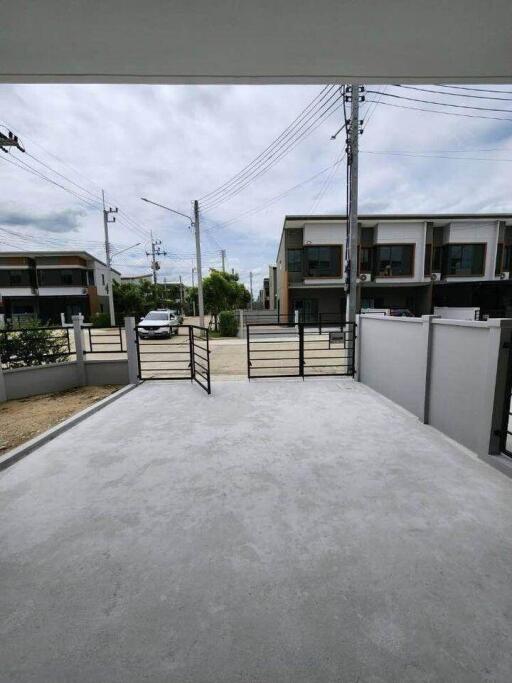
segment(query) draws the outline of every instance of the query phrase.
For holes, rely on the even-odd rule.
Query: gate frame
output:
[[[137,357],[137,376],[140,381],[194,381],[210,395],[211,391],[210,364],[209,331],[207,328],[194,325],[180,325],[178,329],[186,328],[188,332],[188,343],[180,344],[188,347],[188,359],[184,359],[182,363],[188,363],[187,367],[190,371],[188,375],[177,377],[143,377],[141,363],[142,362],[140,344],[140,338],[138,334],[138,324],[134,328],[135,341]],[[198,347],[205,352],[206,358],[196,352],[196,346],[194,330],[198,330],[205,335],[203,338],[206,342],[206,347]],[[197,364],[205,373],[196,370],[196,355],[207,364],[204,366]],[[178,353],[182,353],[186,355],[187,351],[163,350],[161,354]],[[172,371],[172,369],[168,369],[157,368],[156,371]],[[206,381],[204,385],[197,377],[197,374]],[[172,336],[169,340],[172,347]]]
[[[247,369],[248,379],[289,378],[301,377],[303,379],[310,377],[330,377],[334,376],[343,377],[352,377],[356,374],[355,361],[355,356],[357,332],[357,324],[340,320],[325,324],[320,319],[318,323],[295,322],[291,323],[246,323]],[[297,372],[293,374],[289,373],[283,374],[251,374],[251,368],[255,369],[251,361],[251,334],[250,329],[261,327],[279,328],[286,327],[292,328],[297,335],[298,347]],[[339,327],[344,334],[343,349],[348,351],[347,360],[347,371],[330,373],[308,372],[307,357],[307,349],[304,344],[304,333],[306,328],[318,328],[318,335],[322,335],[322,328],[327,326]],[[347,345],[346,334],[352,334],[352,338]],[[331,350],[329,338],[327,351]],[[265,349],[271,354],[272,349]],[[271,339],[266,343],[272,343]],[[319,367],[329,367],[327,366],[315,366]],[[275,370],[279,370],[278,365]]]

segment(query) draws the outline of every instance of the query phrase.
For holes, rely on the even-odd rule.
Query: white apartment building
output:
[[[434,306],[474,306],[480,308],[481,314],[507,316],[512,314],[512,214],[407,215],[359,215],[358,308],[385,308],[406,309],[417,315],[431,313]],[[284,315],[300,309],[305,321],[315,321],[321,315],[337,318],[345,316],[345,287],[346,217],[338,215],[323,216],[285,216],[276,265],[276,292],[274,308]]]
[[[82,313],[86,319],[98,312],[108,312],[108,281],[106,264],[85,251],[15,251],[9,252],[1,251],[0,256],[0,313],[7,319],[19,316],[32,316],[46,322],[60,323],[62,312],[69,322],[72,315]],[[113,280],[120,281],[120,273],[113,269],[112,274]]]

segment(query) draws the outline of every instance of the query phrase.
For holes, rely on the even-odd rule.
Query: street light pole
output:
[[[194,220],[189,216],[169,207],[152,201],[146,198],[140,198],[146,202],[152,204],[188,219],[194,228],[195,235],[196,257],[196,267],[198,279],[198,298],[199,308],[200,326],[204,327],[204,309],[202,279],[201,256],[200,231],[199,204],[197,200],[194,200]]]

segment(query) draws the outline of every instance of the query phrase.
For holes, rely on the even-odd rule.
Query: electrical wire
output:
[[[340,104],[329,112],[323,114],[308,128],[276,157],[270,161],[270,162],[267,166],[263,168],[251,178],[250,178],[243,184],[234,190],[230,195],[225,197],[214,203],[207,206],[207,210],[209,210],[231,198],[242,191],[258,177],[265,173],[283,158],[287,154],[291,152],[301,141],[310,135],[321,125],[337,111],[341,108]],[[336,101],[338,102],[340,98]]]
[[[386,93],[379,91],[367,90],[368,94],[379,94],[382,96],[395,98],[415,102],[437,105],[438,106],[444,106],[482,111],[486,111],[512,114],[512,110],[508,109],[493,108],[459,104],[448,103],[409,97],[392,93]]]
[[[379,105],[390,106],[396,108],[418,111],[437,114],[446,115],[484,120],[493,120],[507,122],[512,122],[512,118],[498,117],[480,115],[464,114],[457,112],[450,112],[430,109],[426,108],[404,105],[384,101],[380,100]],[[371,103],[373,100],[366,101]]]
[[[218,194],[228,186],[232,184],[234,180],[238,178],[251,168],[257,162],[269,152],[286,136],[291,132],[315,104],[320,102],[326,94],[330,94],[335,85],[325,85],[322,89],[313,99],[299,114],[278,137],[273,140],[268,146],[247,165],[233,177],[214,190],[201,196],[198,201],[205,203],[207,199]]]
[[[337,93],[329,101],[327,107],[314,112],[313,117],[309,117],[305,122],[294,131],[293,136],[278,147],[257,165],[246,178],[240,180],[231,188],[227,190],[220,197],[211,199],[201,205],[203,209],[210,209],[242,191],[248,185],[276,164],[284,156],[293,150],[299,142],[310,135],[320,125],[336,111],[340,107],[333,108],[341,99]]]
[[[414,153],[395,151],[383,151],[361,150],[361,153],[381,155],[386,155],[403,156],[424,158],[462,160],[481,161],[498,162],[512,162],[512,158],[493,158],[452,156],[435,154],[430,154]]]
[[[446,91],[434,90],[416,86],[404,85],[400,84],[396,84],[394,87],[402,88],[410,90],[419,91],[427,93],[443,95],[466,98],[477,99],[489,100],[508,101],[512,102],[512,98],[495,97],[491,96],[491,97],[483,95],[474,95],[459,93],[454,93]]]
[[[439,87],[465,90],[469,91],[494,93],[501,94],[512,94],[512,91],[509,90],[491,89],[476,88],[474,87],[457,85],[443,84],[437,84]]]

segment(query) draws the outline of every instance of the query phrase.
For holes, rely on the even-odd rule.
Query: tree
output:
[[[218,330],[218,315],[221,311],[228,310],[233,310],[237,308],[245,308],[250,300],[250,294],[242,283],[239,282],[239,276],[236,274],[230,274],[212,269],[209,276],[203,279],[203,291],[205,310],[213,316],[215,323],[215,330]]]
[[[166,284],[155,284],[146,280],[138,283],[129,282],[119,283],[114,281],[114,303],[116,314],[119,319],[129,316],[133,316],[137,319],[144,316],[151,310],[159,308],[180,308],[180,296],[179,285],[174,283]]]

